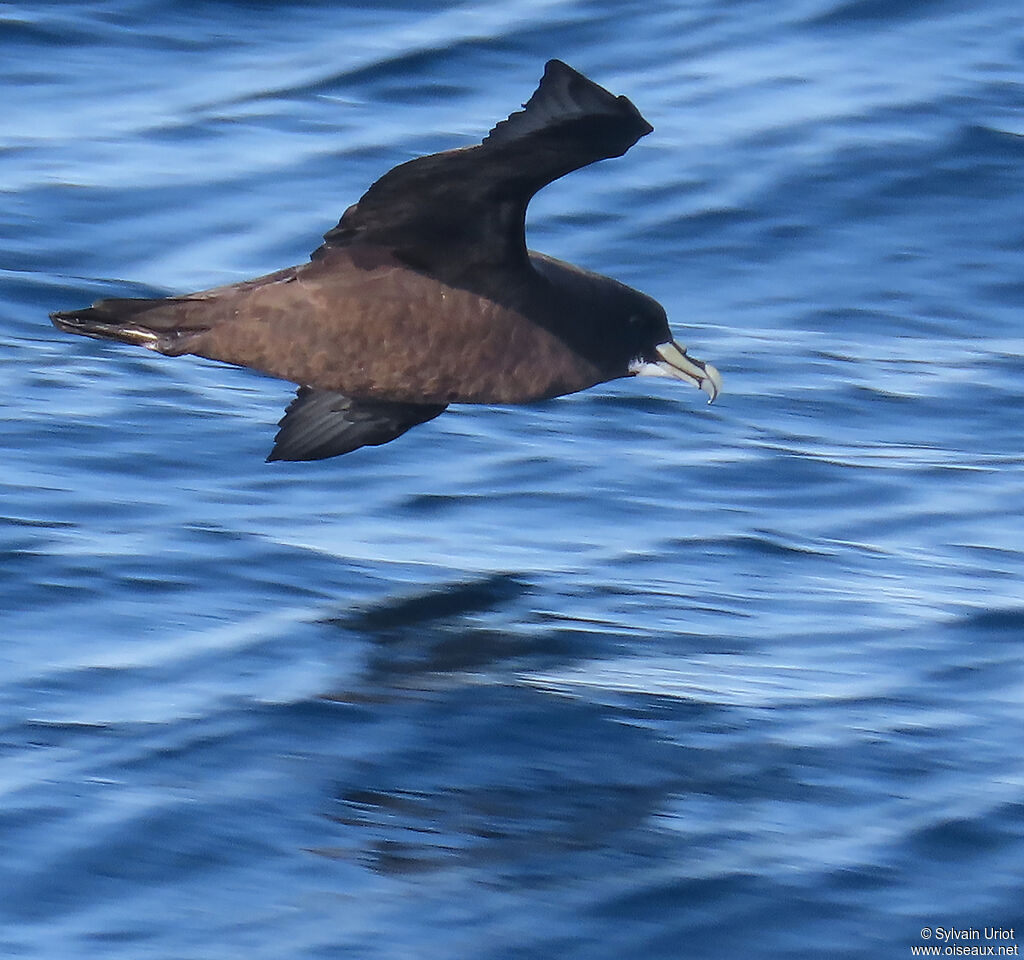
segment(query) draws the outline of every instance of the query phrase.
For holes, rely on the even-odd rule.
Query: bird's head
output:
[[[721,376],[714,366],[687,355],[686,347],[674,340],[664,310],[658,302],[642,294],[638,294],[629,302],[624,332],[627,341],[626,349],[630,359],[627,373],[633,375],[671,377],[692,384],[707,393],[709,403],[715,400],[721,388]]]
[[[591,361],[608,379],[636,375],[669,377],[687,382],[701,389],[714,401],[721,389],[721,377],[715,367],[687,355],[686,348],[674,340],[664,308],[657,300],[623,283],[531,251],[530,258],[533,268],[549,282],[547,305],[555,304],[551,329],[581,355]]]

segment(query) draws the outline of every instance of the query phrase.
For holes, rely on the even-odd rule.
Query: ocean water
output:
[[[89,0],[0,5],[0,957],[125,960],[547,958],[907,957],[915,944],[949,946],[949,929],[1013,928],[1024,938],[1024,73],[1024,17],[1018,0],[683,0],[310,4]],[[102,296],[161,295],[235,281],[302,261],[371,180],[420,153],[472,143],[527,98],[552,55],[633,99],[656,129],[629,153],[553,184],[531,206],[530,245],[640,287],[663,302],[680,339],[723,371],[725,394],[710,408],[693,389],[645,377],[528,407],[459,407],[390,445],[316,464],[263,463],[291,386],[223,365],[64,336],[46,315]]]

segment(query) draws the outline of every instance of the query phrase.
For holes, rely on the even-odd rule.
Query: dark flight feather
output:
[[[497,124],[480,145],[446,151],[403,163],[378,179],[325,237],[325,246],[341,246],[356,243],[389,246],[408,264],[428,270],[443,280],[456,280],[482,264],[526,264],[525,219],[527,204],[538,190],[570,172],[600,160],[620,156],[653,128],[626,97],[613,95],[559,60],[548,61],[539,87],[523,108]]]
[[[353,451],[363,446],[379,445],[393,440],[412,427],[434,418],[444,411],[445,405],[399,403],[353,399],[339,393],[300,387],[280,423],[274,446],[266,461],[303,461],[325,459]]]

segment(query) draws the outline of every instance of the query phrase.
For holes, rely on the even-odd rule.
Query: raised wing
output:
[[[326,246],[362,243],[390,246],[406,262],[450,277],[482,263],[526,264],[525,215],[529,199],[544,186],[570,172],[597,161],[621,155],[653,129],[625,96],[615,96],[560,61],[550,60],[537,90],[523,108],[497,124],[480,145],[425,156],[400,165],[381,177],[325,236]]]

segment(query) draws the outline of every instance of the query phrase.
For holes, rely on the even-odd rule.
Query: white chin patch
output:
[[[668,371],[658,364],[642,360],[638,358],[631,361],[628,368],[630,372],[638,376],[653,376],[669,378],[675,378],[673,374]]]
[[[634,360],[630,365],[629,370],[637,375],[669,377],[683,381],[699,388],[707,394],[709,403],[715,400],[721,388],[721,376],[714,366],[692,358],[687,355],[685,346],[669,341],[655,346],[655,351],[661,359],[653,362],[640,359]]]

